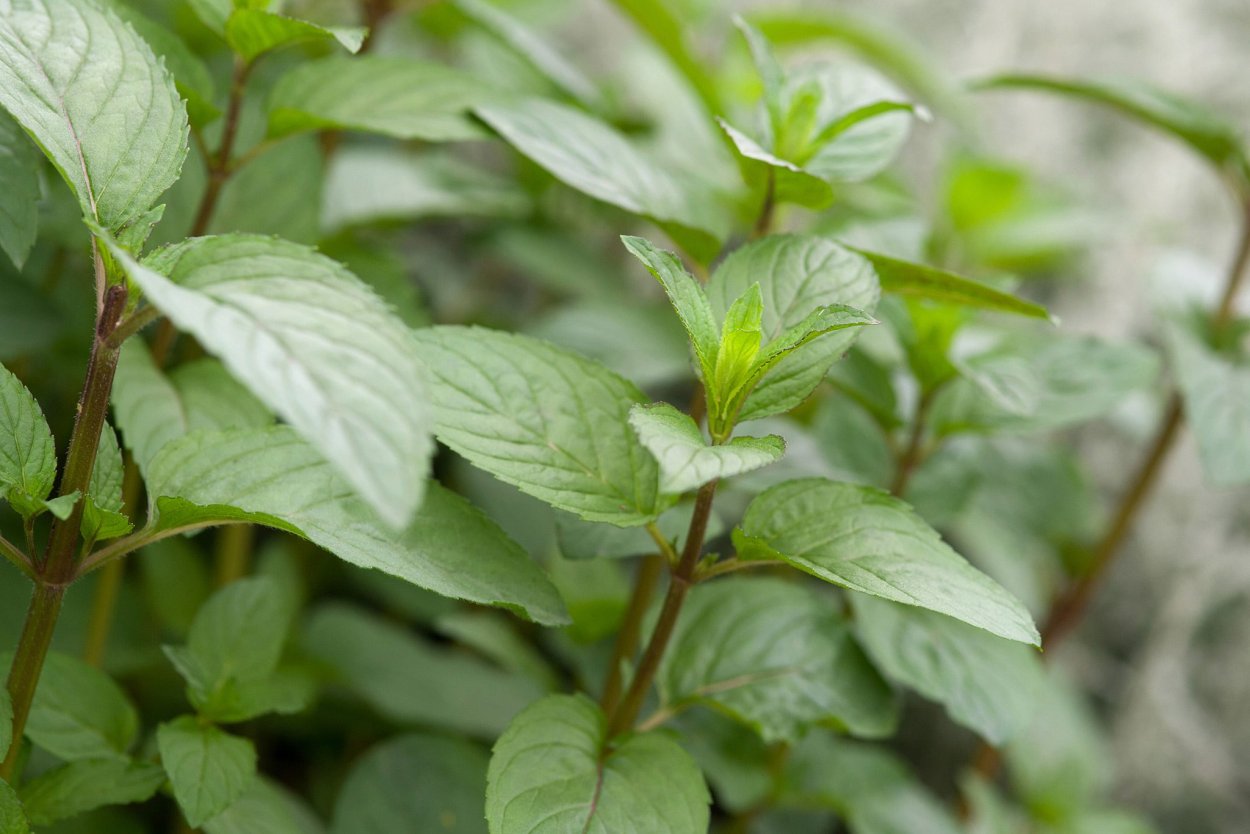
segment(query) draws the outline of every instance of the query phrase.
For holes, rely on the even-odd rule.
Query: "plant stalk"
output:
[[[609,723],[608,737],[614,737],[632,728],[640,712],[676,625],[677,620],[690,588],[694,583],[718,481],[712,480],[699,489],[680,561],[671,574],[668,590],[655,627],[629,687]]]
[[[622,668],[626,659],[633,659],[640,641],[643,620],[648,609],[657,583],[666,562],[662,555],[655,554],[644,557],[639,568],[633,592],[620,630],[617,635],[601,700],[602,708],[607,715],[613,713],[619,705],[624,682]]]
[[[78,541],[82,520],[84,498],[76,503],[68,517],[54,522],[44,558],[36,566],[36,584],[8,679],[8,685],[13,707],[13,743],[0,767],[0,777],[11,780],[33,698],[59,615],[65,591],[75,578]],[[109,404],[110,395],[118,358],[118,348],[110,345],[110,336],[118,324],[127,301],[125,285],[113,285],[106,291],[96,325],[92,350],[80,399],[58,494],[63,496],[76,492],[85,497],[89,485]]]

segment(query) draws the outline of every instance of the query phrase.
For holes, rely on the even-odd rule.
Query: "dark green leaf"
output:
[[[157,742],[164,769],[172,785],[175,797],[188,823],[193,827],[198,827],[227,809],[256,782],[256,751],[251,741],[230,735],[210,724],[203,723],[191,716],[183,716],[161,725],[157,731]]]
[[[47,825],[100,807],[145,802],[153,796],[164,781],[165,775],[160,765],[123,759],[97,759],[73,762],[47,771],[23,786],[22,797],[32,824]]]
[[[19,512],[27,516],[43,508],[43,500],[50,494],[56,475],[56,457],[52,436],[39,404],[18,378],[6,368],[0,366],[0,489]]]
[[[135,709],[119,685],[104,672],[70,655],[52,651],[45,661],[24,733],[38,746],[67,761],[107,758],[123,760],[138,731],[139,719]]]
[[[0,110],[0,181],[5,182],[5,194],[0,203],[0,248],[20,270],[36,239],[38,217],[37,204],[40,198],[38,150],[29,140],[20,127],[6,112]]]

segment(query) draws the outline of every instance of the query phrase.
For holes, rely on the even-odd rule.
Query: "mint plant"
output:
[[[1166,345],[1176,381],[1155,442],[1105,528],[1087,475],[1054,433],[1103,418],[1158,377],[1154,349],[1069,335],[1021,283],[1062,265],[1083,241],[1029,232],[1066,211],[1025,173],[957,147],[931,217],[894,167],[914,132],[966,116],[955,86],[890,35],[848,18],[791,12],[708,20],[727,40],[716,60],[696,53],[677,11],[647,0],[614,4],[643,37],[662,95],[623,72],[591,78],[524,8],[453,0],[416,11],[384,0],[331,4],[246,0],[0,0],[0,496],[5,611],[7,685],[0,695],[0,833],[154,831],[391,834],[398,831],[537,832],[1018,831],[1139,830],[1136,818],[1106,804],[1103,753],[1080,693],[1043,661],[1078,622],[1131,527],[1187,414],[1214,481],[1242,482],[1247,449],[1235,301],[1250,250],[1244,233],[1221,300],[1210,316],[1169,318]],[[1236,133],[1192,105],[1137,88],[1006,75],[978,86],[1044,88],[1108,104],[1181,139],[1220,170],[1247,218],[1250,166]],[[922,783],[896,736],[916,707],[907,690],[939,705],[983,746],[947,752],[945,784]],[[791,46],[819,47],[817,60],[796,60]],[[997,777],[1001,748],[1013,791]]]

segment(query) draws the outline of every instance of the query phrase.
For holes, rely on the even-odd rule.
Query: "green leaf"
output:
[[[312,615],[303,634],[305,651],[328,666],[340,682],[388,720],[409,725],[423,725],[493,740],[519,711],[543,694],[543,689],[526,676],[502,670],[460,650],[432,644],[406,629],[363,610],[337,603],[322,605]]]
[[[870,261],[878,276],[881,287],[885,292],[909,298],[919,298],[944,303],[1055,321],[1044,307],[983,284],[947,271],[851,247],[854,251]]]
[[[135,739],[139,725],[138,714],[121,687],[104,672],[70,655],[53,652],[48,655],[41,673],[25,731],[34,744],[67,761],[105,758],[122,760]]]
[[[564,624],[567,616],[559,597],[540,569],[488,518],[462,498],[432,482],[414,521],[401,533],[385,528],[316,451],[286,426],[215,433],[196,433],[168,444],[150,466],[148,488],[157,512],[154,530],[169,532],[233,520],[253,521],[302,535],[350,563],[383,571],[443,595],[506,608],[543,624]]]
[[[779,436],[771,435],[763,438],[737,437],[722,445],[710,446],[692,418],[667,404],[635,405],[630,412],[630,423],[641,442],[656,459],[660,470],[660,488],[663,493],[679,494],[695,489],[710,481],[748,472],[778,460],[784,454],[785,444]]]
[[[339,129],[381,134],[398,140],[455,141],[482,138],[485,132],[468,115],[470,109],[497,96],[473,77],[437,64],[400,57],[367,55],[352,59],[331,59],[305,63],[282,77],[269,95],[269,135],[274,138],[311,130]]]
[[[629,409],[646,398],[635,386],[599,365],[537,339],[479,328],[439,326],[414,333],[429,373],[438,383],[433,389],[439,439],[470,462],[528,494],[589,520],[629,526],[647,523],[673,502],[660,495],[656,462],[638,442],[628,424]]]
[[[711,384],[720,340],[720,329],[707,297],[699,283],[688,272],[674,253],[659,249],[644,238],[623,235],[621,239],[627,248],[661,284],[688,335],[699,365],[699,369],[706,384]]]
[[[7,361],[19,359],[24,356],[40,354],[56,342],[65,332],[69,323],[63,316],[56,303],[33,286],[21,280],[0,280],[0,360]]]
[[[1106,106],[1172,136],[1206,159],[1221,174],[1234,174],[1244,178],[1250,175],[1244,142],[1239,130],[1235,126],[1197,104],[1134,79],[1108,79],[1092,80],[1070,79],[1027,74],[1002,74],[977,82],[974,89],[1028,89],[1054,93]]]
[[[188,119],[173,82],[145,42],[113,12],[71,0],[17,0],[0,20],[0,104],[31,134],[72,188],[86,216],[115,232],[140,221],[160,195],[177,179],[187,150]]]
[[[323,201],[325,157],[320,143],[313,135],[300,135],[284,140],[280,146],[264,153],[232,173],[222,190],[208,230],[210,234],[227,233],[249,233],[274,236],[305,245],[315,244],[321,239],[320,216]]]
[[[657,546],[649,533],[643,528],[620,528],[613,525],[585,522],[571,515],[562,514],[557,517],[556,529],[561,553],[565,559],[576,560],[631,557],[656,552]],[[685,501],[662,514],[655,522],[659,530],[679,551],[688,529],[694,507],[694,501]],[[713,509],[705,536],[709,540],[724,532],[724,521]]]
[[[56,457],[52,435],[38,403],[17,377],[0,365],[0,489],[19,512],[27,517],[42,508],[43,502],[51,492],[56,476]]]
[[[0,779],[0,834],[30,834],[29,823],[24,809],[15,791],[4,780]]]
[[[0,757],[6,756],[12,743],[13,721],[12,703],[7,688],[0,688]]]
[[[894,731],[898,718],[898,703],[888,685],[869,663],[837,611],[833,599],[783,579],[735,577],[696,587],[690,595],[657,678],[662,705],[670,710],[697,703],[710,705],[757,730],[766,742],[795,741],[813,724],[831,725],[865,737],[885,737]]]
[[[1213,351],[1197,337],[1174,323],[1167,331],[1169,353],[1176,370],[1176,379],[1182,393],[1186,415],[1195,435],[1206,476],[1212,483],[1223,486],[1240,485],[1250,480],[1250,366]]]
[[[486,834],[488,829],[482,812],[489,758],[482,749],[459,739],[417,735],[410,735],[389,740],[373,748],[358,760],[346,780],[335,804],[331,834],[393,834],[397,832],[446,832],[450,834]]]
[[[818,210],[828,207],[833,201],[835,193],[830,183],[806,170],[794,162],[784,159],[769,151],[748,134],[732,125],[723,118],[718,117],[717,121],[721,129],[729,138],[738,154],[744,158],[767,166],[766,175],[773,178],[773,199],[780,203],[791,203]]]
[[[355,54],[361,47],[367,30],[360,27],[326,27],[260,9],[236,8],[230,15],[225,24],[224,34],[231,49],[246,61],[251,61],[267,51],[294,43],[313,41],[336,42],[349,51]]]
[[[713,310],[722,315],[753,284],[760,283],[763,301],[763,341],[770,345],[787,333],[792,340],[797,329],[803,332],[815,325],[812,314],[829,305],[847,305],[870,313],[875,307],[880,293],[873,269],[867,261],[831,240],[809,235],[771,235],[738,248],[718,266],[706,288]],[[855,321],[848,321],[852,326],[848,332],[830,332],[812,339],[777,361],[750,393],[737,418],[739,422],[756,419],[790,410],[805,400],[856,336]],[[873,320],[861,318],[857,323],[866,324]]]
[[[31,143],[18,124],[4,111],[0,110],[0,180],[6,184],[5,194],[0,203],[0,248],[18,269],[22,267],[35,242],[38,222],[37,204],[40,198],[39,169],[39,156],[36,147]]]
[[[542,316],[525,328],[525,333],[573,350],[605,366],[646,389],[690,379],[690,350],[686,334],[667,304],[639,303],[621,304],[620,300],[588,299],[563,305]]]
[[[445,155],[428,153],[418,155],[391,148],[348,147],[338,150],[332,160],[327,179],[322,212],[322,225],[328,232],[350,226],[388,221],[408,221],[432,217],[520,217],[530,209],[530,200],[514,183]]]
[[[254,780],[248,789],[224,811],[203,825],[204,834],[251,834],[262,831],[266,834],[324,834],[324,829],[319,822],[302,804],[283,789],[263,778]]]
[[[709,826],[708,792],[697,766],[679,745],[667,736],[654,732],[628,736],[607,750],[606,720],[600,709],[584,696],[550,695],[521,713],[496,743],[489,770],[485,812],[491,834],[538,834],[542,832],[612,832],[616,834],[705,834]]]
[[[691,86],[708,112],[713,114],[723,110],[716,80],[707,70],[704,63],[693,52],[686,38],[688,23],[676,16],[672,5],[658,0],[613,0],[614,5],[645,33]]]
[[[105,806],[144,802],[153,797],[164,781],[165,775],[160,765],[124,759],[93,759],[68,763],[45,772],[23,786],[22,797],[31,822],[41,827]]]
[[[563,92],[583,106],[593,110],[602,102],[602,94],[587,77],[547,43],[541,36],[515,17],[488,0],[455,0],[456,7],[524,58],[547,79]]]
[[[111,426],[106,423],[103,427],[96,458],[87,492],[82,521],[81,534],[85,541],[99,542],[126,534],[133,528],[131,521],[123,512],[123,460],[116,436]]]
[[[166,375],[158,369],[141,339],[126,341],[121,350],[112,393],[113,414],[140,471],[146,474],[153,458],[167,442],[197,430],[220,430],[266,426],[274,422],[271,413],[216,360],[205,358],[181,365]]]
[[[210,724],[203,723],[190,716],[183,716],[158,726],[157,743],[164,769],[172,785],[175,799],[191,827],[198,827],[224,811],[255,783],[257,758],[252,741],[230,735]]]
[[[1006,590],[967,563],[905,503],[875,488],[818,479],[804,479],[777,485],[760,494],[748,508],[740,530],[734,536],[741,558],[779,558],[824,580],[849,589],[945,614],[1009,639],[1037,645],[1040,637],[1026,608]]]
[[[388,525],[403,529],[419,506],[432,451],[421,368],[408,330],[370,289],[340,265],[300,245],[258,236],[233,235],[192,240],[161,250],[141,264],[109,242],[114,255],[154,304],[225,363],[232,373],[321,452]]]
[[[857,634],[876,667],[886,676],[945,705],[953,719],[975,731],[993,745],[999,746],[1029,722],[1044,675],[1039,658],[1030,648],[997,637],[943,615],[866,596],[853,598]]]
[[[475,107],[475,112],[519,151],[567,185],[597,199],[656,222],[684,248],[701,261],[712,259],[729,230],[728,218],[711,187],[683,171],[673,170],[609,125],[578,110],[550,101],[534,99]]]

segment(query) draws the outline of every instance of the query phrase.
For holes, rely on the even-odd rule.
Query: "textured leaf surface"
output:
[[[232,12],[225,25],[225,36],[232,49],[246,60],[252,60],[264,53],[276,48],[299,42],[314,41],[336,42],[352,53],[359,51],[366,31],[359,27],[326,27],[260,9],[239,8]]]
[[[1192,334],[1174,325],[1168,331],[1168,345],[1184,400],[1186,414],[1196,437],[1205,473],[1213,483],[1227,486],[1250,482],[1250,367],[1214,352]]]
[[[630,423],[642,443],[654,456],[660,468],[660,486],[662,493],[679,494],[695,489],[709,481],[748,472],[778,460],[785,452],[785,443],[780,437],[773,435],[761,438],[739,436],[722,445],[710,445],[692,418],[668,404],[635,405],[630,413]]]
[[[727,219],[719,207],[717,196],[705,185],[681,171],[671,170],[610,126],[571,107],[544,100],[530,100],[506,104],[493,104],[476,108],[475,112],[517,149],[567,185],[605,202],[664,225],[701,259],[713,254],[728,230]]]
[[[945,705],[953,718],[981,735],[997,747],[1029,723],[1038,692],[1044,681],[1039,657],[1028,647],[994,636],[952,618],[917,608],[865,596],[854,599],[856,631],[874,663],[886,676]]]
[[[0,104],[34,137],[75,192],[85,214],[111,230],[118,230],[139,219],[177,178],[187,151],[188,119],[172,79],[143,40],[114,13],[92,4],[65,0],[0,0]]]
[[[543,690],[526,676],[510,673],[458,650],[433,645],[408,631],[371,613],[340,604],[323,605],[312,615],[304,633],[304,645],[309,654],[329,665],[341,683],[388,719],[404,724],[447,728],[485,739],[495,739],[514,715],[543,694]]]
[[[52,651],[45,661],[24,733],[37,745],[67,761],[106,758],[123,760],[138,731],[139,719],[135,709],[119,685],[104,672],[70,655]]]
[[[123,759],[94,759],[73,762],[49,770],[23,786],[22,795],[31,823],[38,825],[48,825],[100,807],[144,802],[151,798],[164,782],[165,774],[160,765]],[[0,832],[8,833],[7,829],[0,827]]]
[[[35,242],[38,218],[37,203],[40,199],[38,151],[15,121],[4,112],[0,110],[0,182],[5,182],[5,193],[0,202],[0,248],[17,267],[21,267]]]
[[[257,758],[255,748],[249,740],[230,735],[210,724],[202,723],[192,716],[183,716],[159,726],[157,733],[157,743],[163,766],[172,785],[175,797],[188,823],[193,827],[198,827],[226,809],[255,782]]]
[[[29,823],[21,803],[16,793],[4,780],[0,780],[0,834],[30,834]]]
[[[741,555],[778,557],[817,577],[849,589],[945,614],[1011,640],[1037,644],[1040,638],[1028,611],[1016,598],[957,554],[907,504],[875,488],[819,479],[805,479],[780,484],[759,495],[748,508],[740,530],[734,534]]]
[[[606,721],[599,708],[583,696],[549,695],[520,714],[496,744],[489,768],[485,815],[493,834],[705,834],[709,825],[708,794],[699,769],[683,749],[667,736],[653,732],[631,736],[604,755]]]
[[[168,445],[153,462],[149,471],[148,491],[156,500],[158,530],[171,530],[229,520],[250,520],[300,534],[347,561],[363,567],[378,569],[438,593],[489,605],[502,605],[542,624],[565,623],[563,603],[540,569],[495,524],[461,497],[433,483],[414,521],[400,534],[383,527],[318,452],[286,426],[215,433],[195,433]]]
[[[763,298],[763,341],[767,343],[802,323],[820,307],[841,304],[872,313],[880,294],[873,268],[865,259],[827,239],[808,235],[774,235],[741,246],[719,265],[706,288],[714,311],[722,316],[736,299],[758,282]],[[787,411],[801,403],[824,377],[831,365],[851,345],[857,329],[821,335],[779,361],[751,393],[738,418],[744,421]]]
[[[547,343],[527,337],[479,328],[440,326],[417,331],[415,335],[430,376],[438,382],[433,389],[439,439],[474,464],[535,497],[588,519],[628,526],[649,522],[670,503],[659,495],[657,464],[636,438],[628,423],[629,408],[646,399],[635,386],[602,366]]]
[[[236,235],[191,240],[160,251],[141,265],[114,248],[127,272],[154,304],[222,361],[250,390],[318,448],[388,525],[403,529],[419,505],[433,448],[421,370],[407,327],[369,289],[342,266],[306,247],[271,238]]]
[[[51,433],[38,402],[18,379],[6,368],[0,367],[0,486],[11,502],[17,501],[19,510],[26,512],[26,507],[47,497],[51,491],[56,475],[55,449]]]
[[[882,290],[892,294],[1043,319],[1049,319],[1050,315],[1044,307],[984,284],[941,269],[855,248],[857,253],[868,260],[876,271]]]
[[[81,533],[84,539],[90,541],[101,541],[123,535],[130,531],[133,525],[123,513],[123,460],[116,436],[111,426],[106,423],[103,428],[95,462],[87,491],[83,515]]]
[[[489,758],[483,749],[458,739],[416,735],[410,735],[383,742],[362,756],[346,779],[335,805],[331,834],[393,834],[397,832],[446,832],[450,834],[487,834],[483,805]]]
[[[275,85],[269,100],[269,134],[275,137],[308,130],[341,129],[380,134],[396,139],[432,141],[454,141],[482,138],[485,132],[467,116],[471,108],[497,96],[474,78],[441,65],[401,57],[368,55],[352,59],[332,59],[306,63],[287,74]]]
[[[796,741],[811,724],[821,723],[843,728],[859,736],[880,737],[891,734],[898,720],[898,705],[889,686],[870,664],[835,609],[835,602],[795,583],[769,578],[731,578],[700,586],[691,593],[657,679],[662,701],[671,707],[699,703],[711,704],[754,728],[767,741]]]

